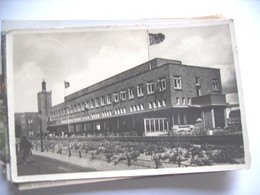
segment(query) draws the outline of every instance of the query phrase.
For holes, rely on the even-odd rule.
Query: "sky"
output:
[[[161,43],[148,47],[148,37],[146,29],[124,30],[121,29],[113,30],[105,28],[96,30],[73,30],[73,32],[58,31],[42,31],[22,33],[16,33],[13,37],[13,56],[14,78],[14,96],[15,101],[14,106],[15,112],[37,112],[37,93],[41,91],[41,83],[43,79],[47,82],[47,91],[52,91],[52,101],[53,105],[63,102],[64,96],[82,89],[90,85],[143,63],[148,60],[148,48],[150,52],[150,59],[157,58],[155,57],[179,60],[184,64],[206,67],[220,68],[223,89],[223,93],[237,93],[234,62],[229,27],[228,25],[216,25],[212,26],[175,28],[149,29],[149,33],[161,33],[165,35],[165,40]],[[64,90],[64,80],[70,82],[70,87]]]

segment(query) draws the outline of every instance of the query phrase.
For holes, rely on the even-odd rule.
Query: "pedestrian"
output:
[[[32,144],[27,140],[26,136],[22,136],[21,138],[20,145],[20,150],[22,157],[22,162],[26,165],[29,161],[29,157],[31,152]]]
[[[155,153],[152,159],[153,159],[155,163],[155,167],[156,169],[159,168],[161,163],[160,162],[160,155],[157,153]]]
[[[70,157],[71,156],[72,144],[69,140],[68,149],[68,157]]]

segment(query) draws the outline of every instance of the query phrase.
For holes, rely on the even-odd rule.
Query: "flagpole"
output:
[[[147,29],[147,41],[148,55],[148,61],[150,61],[150,46],[149,33]]]

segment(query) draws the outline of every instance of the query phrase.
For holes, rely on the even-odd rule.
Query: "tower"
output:
[[[46,83],[44,79],[43,78],[42,85],[42,91],[37,94],[38,102],[38,110],[39,116],[41,119],[42,127],[42,131],[44,134],[47,130],[47,123],[48,123],[51,111],[52,103],[52,92],[46,90]]]

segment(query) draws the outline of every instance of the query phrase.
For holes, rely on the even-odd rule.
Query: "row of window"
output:
[[[142,104],[136,104],[138,105],[134,105],[130,106],[130,112],[133,112],[140,111],[144,110],[144,105]]]
[[[93,118],[93,119],[98,118],[102,116],[103,117],[112,116],[112,110],[105,110],[107,111],[103,111],[100,113],[98,112],[89,114],[79,115],[81,114],[74,115],[74,118],[84,118],[88,119]],[[154,108],[158,108],[166,106],[166,101],[164,100],[159,100],[155,103],[156,102],[150,102],[148,106],[150,108],[148,109]],[[132,105],[129,107],[129,111],[132,112],[136,112],[145,110],[144,109],[144,104],[135,104],[137,105]],[[127,111],[126,107],[122,107],[120,108],[116,108],[114,112],[115,115],[123,114],[127,113]],[[62,116],[63,115],[59,116],[52,116],[51,119],[53,120],[58,118],[63,120],[67,120],[68,119],[66,116]]]
[[[111,95],[111,94],[106,95],[99,98],[92,99],[88,101],[69,106],[67,111],[66,108],[65,108],[55,111],[52,112],[52,117],[59,116],[64,116],[68,114],[71,114],[79,112],[88,111],[86,110],[97,108],[101,106],[110,105],[112,104],[112,102],[116,103],[120,101],[126,101],[127,97],[127,93],[128,95],[128,99],[130,100],[134,98],[135,98],[135,91],[134,87],[131,87],[127,89],[129,90],[121,90],[120,92],[116,92]],[[181,76],[173,76],[173,85],[175,90],[182,90],[182,80]],[[162,91],[166,90],[166,78],[162,78],[157,80],[157,90]],[[155,83],[154,81],[150,81],[148,82],[147,83],[147,95],[155,93]],[[143,84],[139,84],[136,88],[136,93],[137,97],[141,97],[144,96],[144,86]],[[219,83],[217,79],[212,79],[213,92],[214,91],[219,91]],[[195,82],[197,89],[197,94],[201,96],[200,87],[200,77],[195,77]],[[185,105],[186,103],[186,99],[181,98],[177,97],[176,100],[176,104],[181,105]],[[188,98],[188,103],[190,100],[190,98]]]
[[[52,117],[59,116],[63,116],[67,114],[70,114],[89,110],[90,109],[98,108],[98,107],[112,104],[112,102],[116,103],[120,101],[126,101],[127,97],[127,93],[128,95],[128,99],[130,100],[134,98],[135,98],[134,86],[127,89],[129,90],[121,90],[120,92],[116,92],[111,95],[111,94],[106,95],[99,98],[92,99],[88,101],[69,106],[67,112],[65,107],[59,110],[52,112]],[[157,81],[159,91],[162,91],[166,90],[166,82],[165,78],[158,79],[158,83]],[[153,94],[155,91],[155,86],[154,81],[149,81],[151,82],[147,82],[147,94]],[[136,93],[137,97],[140,97],[144,96],[144,88],[143,84],[139,84],[136,89]]]
[[[125,114],[126,112],[126,107],[122,107],[124,108],[119,108],[115,109],[115,115],[121,114]]]
[[[149,108],[150,109],[164,107],[166,106],[166,101],[164,100],[158,100],[157,102],[153,101],[154,102],[149,102],[148,106]]]
[[[189,106],[191,103],[191,99],[189,96],[188,98],[182,97],[176,97],[176,105],[186,105],[186,101]]]
[[[174,88],[177,89],[181,90],[182,88],[182,81],[181,76],[174,76],[173,79]],[[220,90],[219,85],[219,83],[218,79],[212,79],[212,88],[214,92],[216,92]],[[195,83],[196,87],[200,87],[201,85],[200,77],[195,77]]]

